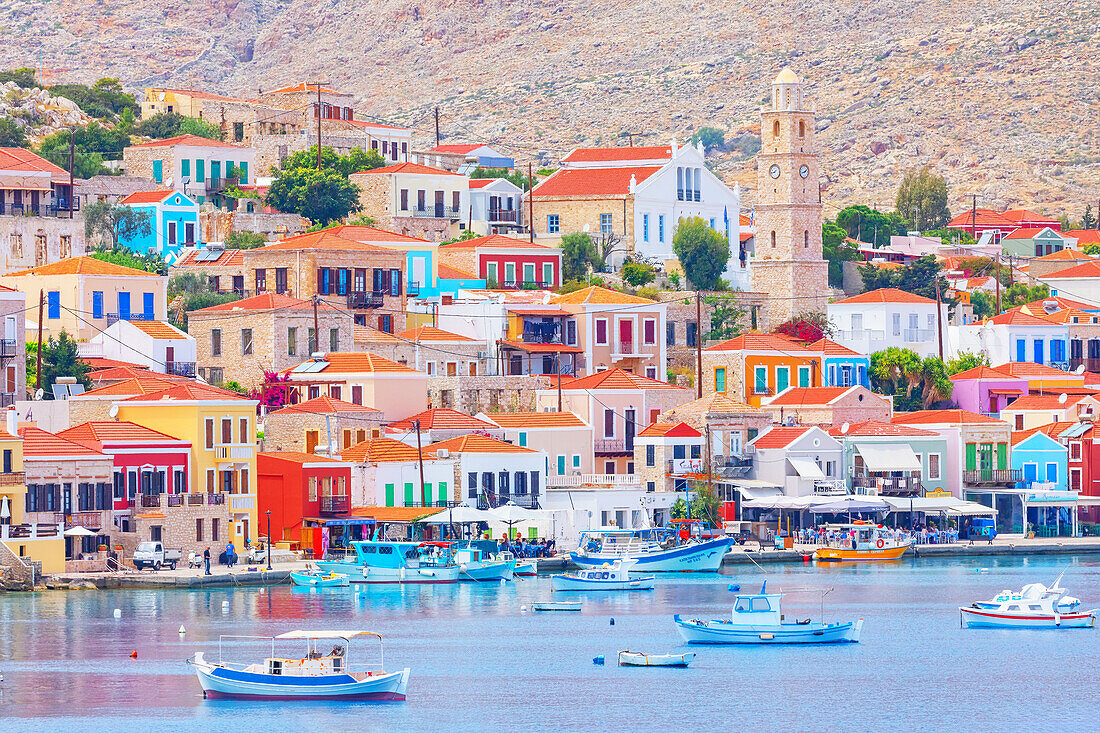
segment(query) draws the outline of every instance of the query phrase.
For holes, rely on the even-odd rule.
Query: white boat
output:
[[[668,667],[687,667],[694,659],[696,653],[690,652],[679,654],[673,654],[657,655],[626,650],[618,652],[618,666]]]
[[[222,636],[219,644],[219,662],[207,661],[202,651],[186,660],[194,669],[206,698],[274,700],[405,700],[410,669],[406,668],[397,672],[385,672],[382,665],[381,635],[366,631],[307,631],[297,630],[274,637],[258,637]],[[271,655],[261,663],[234,665],[222,661],[221,641],[226,639],[262,639],[271,641]],[[362,635],[378,638],[380,654],[377,667],[363,665],[360,670],[352,663],[348,652],[351,640]],[[308,645],[306,657],[280,657],[275,654],[275,641],[302,640]],[[336,642],[331,651],[326,653],[318,651],[318,641]]]
[[[1066,595],[1065,589],[1060,587],[1061,575],[1052,587],[1048,587],[1040,583],[1028,584],[1019,591],[1003,590],[989,601],[978,601],[967,607],[960,607],[961,623],[970,628],[1090,628],[1094,626],[1098,609],[1080,610],[1081,603],[1079,599]]]
[[[517,561],[514,571],[514,575],[525,577],[532,577],[537,576],[537,565],[535,560],[523,560],[521,561]]]
[[[513,555],[509,552],[496,552],[496,542],[480,540],[471,540],[453,545],[454,561],[459,567],[459,581],[489,581],[512,580],[517,564]]]
[[[733,539],[725,537],[711,539],[681,538],[680,530],[671,528],[622,529],[611,527],[582,532],[577,550],[571,552],[570,557],[575,564],[582,567],[595,567],[621,559],[632,559],[636,561],[636,569],[645,572],[665,572],[688,571],[717,572]]]
[[[533,604],[534,611],[571,611],[569,612],[581,611],[582,606],[581,602],[537,602]]]
[[[703,620],[697,619],[682,619],[678,614],[673,618],[682,637],[688,644],[799,644],[822,643],[855,643],[859,641],[863,619],[852,622],[813,622],[810,618],[803,621],[785,621],[781,608],[782,593],[766,593],[766,581],[759,594],[737,594],[730,619]]]
[[[574,573],[567,573],[551,577],[553,591],[605,591],[628,590],[652,590],[654,586],[654,576],[631,577],[629,570],[637,562],[632,559],[624,559],[593,568],[583,568]]]
[[[364,540],[350,542],[353,555],[343,561],[319,561],[314,564],[323,572],[345,575],[350,583],[415,583],[453,583],[458,581],[460,570],[453,560],[447,544],[426,542]]]

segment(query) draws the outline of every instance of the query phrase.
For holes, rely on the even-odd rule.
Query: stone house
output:
[[[27,150],[20,148],[0,148],[0,176],[6,184],[0,191],[0,274],[47,264],[69,257],[83,255],[85,250],[84,223],[79,211],[71,215],[68,209],[71,198],[68,172]]]
[[[186,134],[160,140],[128,146],[123,150],[123,166],[128,176],[141,176],[193,198],[200,205],[209,201],[223,205],[225,190],[241,184],[249,184],[255,174],[255,152],[250,148],[194,135]]]
[[[1054,274],[1087,262],[1094,261],[1093,257],[1073,248],[1065,248],[1040,256],[1031,256],[1027,261],[1029,266],[1027,272],[1031,284],[1048,275]]]
[[[647,492],[682,491],[689,487],[692,481],[705,480],[708,473],[706,463],[705,437],[700,431],[684,423],[673,423],[655,422],[638,434],[634,446],[635,473]]]
[[[237,293],[243,298],[255,294],[246,285],[242,250],[217,247],[208,247],[202,250],[185,249],[180,256],[170,267],[170,276],[187,273],[207,275],[211,278],[211,289],[217,293]]]
[[[401,332],[396,335],[397,340],[405,344],[404,351],[401,355],[406,363],[419,371],[423,371],[431,378],[437,376],[447,377],[466,376],[474,377],[486,373],[487,351],[484,343],[465,336],[448,332],[432,326],[418,326]]]
[[[428,240],[438,242],[457,237],[470,223],[469,181],[466,177],[444,170],[412,162],[404,162],[353,174],[348,179],[360,188],[361,215],[373,218],[379,227]]]
[[[386,429],[387,435],[415,447],[418,441],[417,430],[420,434],[419,439],[422,446],[473,433],[485,435],[495,438],[503,438],[504,431],[494,423],[450,408],[431,408],[406,418],[389,424]]]
[[[422,410],[427,406],[427,375],[411,368],[372,354],[357,352],[327,352],[311,358],[286,371],[289,385],[294,390],[294,403],[326,395],[335,399],[347,399],[352,403],[373,407],[382,411],[386,422],[401,420]]]
[[[23,440],[23,463],[27,488],[24,509],[24,522],[47,524],[63,523],[68,527],[80,526],[109,534],[113,525],[113,466],[111,457],[83,443],[64,438],[36,427],[26,426],[17,431]]]
[[[313,454],[323,448],[330,454],[334,455],[350,446],[381,435],[384,416],[381,411],[368,406],[352,403],[322,395],[313,399],[268,412],[264,420],[264,450],[299,452]],[[329,444],[330,430],[333,444]]]
[[[762,399],[761,408],[771,414],[772,419],[778,424],[788,424],[819,425],[827,428],[845,423],[860,423],[872,420],[888,423],[892,415],[892,402],[890,398],[879,395],[860,384],[849,387],[790,387],[776,396]]]
[[[710,436],[712,459],[716,473],[729,473],[730,477],[737,475],[744,475],[745,471],[736,470],[751,464],[751,457],[747,457],[745,446],[773,424],[772,416],[766,411],[735,400],[725,395],[713,393],[675,407],[659,416],[661,423],[684,423]]]
[[[196,344],[196,361],[198,374],[211,384],[223,384],[227,377],[250,389],[263,385],[265,372],[285,370],[296,365],[316,351],[351,351],[353,337],[352,314],[323,300],[318,303],[316,323],[312,302],[272,292],[267,293],[194,311],[188,313],[188,329]],[[315,332],[315,325],[321,328],[320,345]]]

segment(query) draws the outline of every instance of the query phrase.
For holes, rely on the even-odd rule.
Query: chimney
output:
[[[17,430],[17,426],[18,418],[16,409],[14,405],[10,405],[7,409],[6,416],[6,430],[10,435],[14,436],[18,435]]]

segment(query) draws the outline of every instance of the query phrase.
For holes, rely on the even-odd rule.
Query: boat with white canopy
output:
[[[960,607],[961,624],[973,628],[1090,628],[1094,626],[1098,609],[1080,610],[1081,600],[1068,595],[1060,585],[1063,576],[1059,577],[1051,587],[1038,582],[1026,585],[1019,591],[1003,590],[989,601],[978,601],[967,607]]]

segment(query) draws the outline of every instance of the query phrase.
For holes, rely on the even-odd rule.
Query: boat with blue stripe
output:
[[[640,572],[717,572],[732,541],[730,537],[703,538],[683,537],[683,531],[673,528],[654,528],[622,529],[615,527],[605,527],[582,532],[577,550],[570,553],[571,561],[583,568],[591,568],[613,563],[619,560],[634,560],[633,569]]]
[[[216,699],[374,701],[405,701],[410,669],[393,672],[384,672],[381,654],[382,637],[373,631],[306,631],[298,630],[271,637],[222,636],[219,642],[219,662],[210,662],[201,651],[187,660],[197,675],[205,698]],[[221,644],[227,639],[271,640],[271,655],[261,663],[236,665],[225,662]],[[349,649],[352,638],[365,636],[378,638],[379,644],[379,663],[377,668],[355,665],[350,661]],[[280,657],[275,654],[275,642],[287,640],[303,640],[308,644],[306,657]],[[334,641],[331,652],[322,652],[318,648]]]
[[[314,563],[323,572],[345,575],[350,583],[456,583],[460,577],[460,570],[447,543],[387,540],[360,540],[350,542],[351,554],[344,560],[325,560]]]

